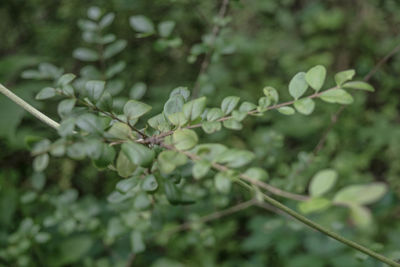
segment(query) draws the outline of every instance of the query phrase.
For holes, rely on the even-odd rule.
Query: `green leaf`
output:
[[[113,20],[114,22],[115,14],[113,13],[109,13],[107,14],[100,20],[99,25],[103,30],[105,28],[112,24]]]
[[[227,115],[232,112],[237,105],[240,99],[240,97],[236,96],[229,96],[224,98],[221,104],[221,109],[224,114]]]
[[[123,140],[130,139],[132,136],[132,131],[130,127],[126,124],[121,122],[115,122],[112,126],[108,131],[108,133],[111,137]]]
[[[243,174],[253,179],[264,181],[266,181],[268,178],[268,174],[264,169],[257,167],[252,167],[248,169],[247,169],[245,173]]]
[[[65,74],[60,77],[57,82],[57,85],[62,86],[68,85],[70,83],[74,80],[76,76],[74,74],[68,73],[69,74]]]
[[[97,168],[103,169],[109,166],[114,161],[116,153],[114,148],[111,146],[107,144],[103,143],[101,143],[101,151],[100,156],[93,160],[93,162]]]
[[[188,121],[188,120],[184,113],[182,112],[179,112],[175,113],[168,115],[168,119],[173,125],[181,127],[181,126],[185,125]]]
[[[351,81],[342,85],[343,88],[350,89],[356,89],[363,90],[371,92],[374,92],[375,90],[371,85],[365,82],[361,81]]]
[[[241,123],[233,118],[223,121],[223,126],[226,128],[234,130],[241,130],[243,126]]]
[[[296,100],[293,105],[299,113],[306,115],[308,115],[312,113],[315,107],[315,103],[312,99],[308,98],[304,98],[302,99]]]
[[[263,92],[265,96],[266,96],[270,103],[274,103],[274,104],[278,103],[279,100],[279,96],[278,92],[275,88],[268,86],[264,88],[263,87]]]
[[[387,191],[387,187],[386,184],[379,182],[372,183],[363,185],[354,185],[348,186],[342,189],[338,192],[336,194],[333,201],[336,203],[353,204],[363,205],[367,205],[375,202],[382,198]]]
[[[88,17],[93,20],[97,21],[101,17],[102,13],[100,8],[96,6],[93,6],[89,8],[87,12]]]
[[[305,93],[308,87],[308,85],[306,81],[306,73],[304,72],[299,72],[292,78],[289,84],[289,92],[292,97],[297,100],[299,98]]]
[[[60,123],[60,124],[59,128],[57,130],[59,135],[63,137],[70,136],[74,133],[74,129],[76,121],[76,119],[74,118],[69,118],[64,120]]]
[[[122,144],[121,148],[122,150],[131,162],[137,165],[144,167],[148,167],[152,164],[155,157],[155,152],[147,147],[141,144],[131,142],[127,142],[123,144]]]
[[[365,207],[358,205],[350,205],[350,215],[352,219],[352,220],[355,224],[356,225],[362,229],[368,229],[372,224],[372,215],[369,209]]]
[[[215,161],[219,163],[227,164],[228,167],[237,168],[241,167],[249,163],[253,160],[254,160],[255,156],[252,152],[244,150],[234,149],[230,149],[224,151],[216,157]]]
[[[168,150],[161,152],[158,156],[158,161],[160,169],[160,171],[164,174],[168,174],[175,170],[176,167],[186,164],[187,160],[187,157],[183,154],[176,151],[173,151]]]
[[[75,105],[76,100],[74,99],[66,99],[62,101],[59,104],[57,109],[58,113],[61,118],[64,118],[70,114]]]
[[[276,110],[282,114],[287,115],[291,115],[295,114],[295,110],[293,108],[287,106],[281,107]]]
[[[218,191],[225,194],[229,193],[231,189],[232,183],[230,176],[228,172],[219,172],[215,177],[215,186]]]
[[[356,73],[354,69],[352,69],[348,70],[342,71],[336,74],[334,78],[337,85],[338,86],[340,87],[342,84],[350,80],[352,80],[355,74]]]
[[[215,132],[221,130],[221,123],[217,121],[207,121],[202,123],[202,129],[208,134],[214,133]]]
[[[188,87],[178,87],[174,89],[173,89],[171,93],[170,94],[169,98],[171,98],[176,95],[181,95],[184,99],[186,101],[188,100],[190,95],[190,91],[186,88]]]
[[[195,99],[188,102],[183,105],[183,112],[185,116],[189,121],[193,121],[200,117],[204,110],[206,105],[206,97],[202,97]]]
[[[175,131],[173,135],[172,136],[173,142],[176,148],[180,150],[187,150],[192,148],[197,144],[198,140],[197,134],[192,130],[188,129],[182,129]]]
[[[88,113],[82,115],[77,118],[76,123],[76,124],[80,129],[89,133],[96,134],[101,134],[103,131],[103,126],[102,122],[100,118],[93,114]]]
[[[168,180],[164,180],[164,191],[167,198],[170,203],[174,205],[180,204],[181,196],[180,192],[177,187],[172,181]]]
[[[125,179],[124,179],[120,181],[116,184],[116,189],[120,192],[124,194],[125,194],[129,191],[135,187],[139,184],[139,179],[136,177],[131,177],[133,178]]]
[[[167,131],[169,131],[171,128],[169,124],[166,119],[165,120],[164,114],[159,114],[153,117],[148,120],[148,124],[153,128],[162,132]]]
[[[270,105],[271,103],[271,102],[270,98],[266,97],[261,97],[258,102],[258,104],[257,111],[262,112],[266,111]]]
[[[326,69],[325,67],[321,65],[318,65],[307,71],[305,78],[308,85],[318,92],[322,87],[325,81],[326,75]]]
[[[155,29],[152,21],[146,17],[142,15],[137,15],[135,16],[131,16],[129,21],[132,28],[138,32],[147,34],[154,33]]]
[[[47,167],[49,162],[49,156],[46,152],[45,154],[42,154],[35,157],[33,161],[33,168],[36,172],[40,172],[44,171]]]
[[[56,94],[56,90],[53,88],[49,87],[45,87],[36,95],[35,99],[38,100],[42,100],[51,98],[55,96]]]
[[[237,121],[239,122],[246,118],[247,114],[248,113],[244,111],[234,110],[232,113],[232,118]]]
[[[126,62],[124,61],[118,61],[118,62],[114,64],[107,68],[107,69],[105,74],[107,79],[110,79],[116,75],[124,70],[126,66]]]
[[[91,62],[99,60],[99,56],[97,52],[93,50],[86,48],[78,48],[73,51],[73,57],[82,61]]]
[[[127,41],[125,40],[118,40],[113,43],[109,44],[104,50],[104,58],[107,59],[108,59],[116,55],[122,51],[127,45]]]
[[[147,192],[152,192],[156,191],[158,187],[158,183],[154,175],[150,174],[145,177],[142,184],[142,189]]]
[[[148,112],[152,109],[152,107],[146,104],[136,100],[129,100],[125,105],[123,109],[125,115],[127,116],[128,120],[135,119],[139,118]]]
[[[248,101],[244,102],[240,105],[239,110],[239,111],[243,112],[247,112],[246,113],[250,111],[254,110],[258,107],[256,105],[250,102],[246,102]]]
[[[183,108],[184,102],[185,101],[183,96],[179,94],[178,94],[171,96],[164,106],[164,112],[166,116],[179,112],[181,112]]]
[[[323,198],[312,198],[308,200],[300,203],[299,203],[298,207],[302,213],[306,214],[314,212],[319,212],[325,210],[331,206],[331,201],[327,199]]]
[[[215,121],[223,117],[224,115],[224,114],[220,108],[212,108],[208,110],[207,115],[207,120],[210,121]]]
[[[208,161],[202,160],[198,161],[197,160],[193,166],[192,171],[192,172],[195,179],[199,179],[203,177],[207,174],[211,167],[211,165]]]
[[[147,90],[147,86],[146,84],[142,82],[137,82],[139,83],[134,84],[130,90],[129,97],[130,95],[130,98],[138,100],[142,98],[145,94]]]
[[[335,170],[327,169],[325,170],[320,171],[316,174],[315,174],[311,181],[309,188],[310,195],[314,197],[318,197],[321,196],[327,192],[333,187],[336,182],[337,178],[337,174]]]
[[[118,175],[122,177],[130,177],[136,169],[137,167],[137,165],[131,162],[128,158],[123,151],[120,151],[116,161],[116,167]]]
[[[136,230],[131,233],[130,240],[132,251],[132,252],[136,254],[145,251],[146,247],[144,242],[143,240],[142,233]]]
[[[105,92],[97,102],[96,105],[100,110],[107,111],[112,111],[113,109],[113,100],[111,95],[109,92]]]
[[[170,36],[175,26],[175,22],[173,21],[164,21],[158,24],[158,31],[160,35],[160,36],[165,38]]]
[[[86,94],[90,100],[95,102],[99,100],[103,94],[105,86],[105,81],[93,80],[92,81],[88,81],[85,86],[86,92]]]
[[[347,104],[351,104],[353,101],[353,97],[343,89],[331,89],[333,90],[328,90],[324,92],[320,95],[320,97],[323,101],[331,103]]]

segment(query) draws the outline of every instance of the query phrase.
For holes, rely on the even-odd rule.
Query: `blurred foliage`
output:
[[[115,20],[106,31],[125,41],[127,47],[108,62],[109,66],[123,59],[125,66],[113,81],[121,103],[129,97],[143,99],[159,112],[173,88],[183,85],[192,89],[197,80],[201,95],[208,96],[208,104],[216,106],[228,95],[239,95],[243,100],[255,102],[267,84],[278,89],[281,99],[291,99],[286,86],[294,74],[318,64],[326,66],[331,74],[344,69],[355,68],[359,80],[370,71],[380,59],[400,43],[400,2],[392,0],[317,1],[287,0],[278,1],[268,0],[231,1],[225,21],[216,19],[220,3],[209,0],[140,0],[82,1],[6,0],[0,2],[0,31],[3,37],[0,43],[0,82],[55,120],[59,120],[55,102],[37,102],[33,96],[50,82],[21,79],[21,73],[43,62],[50,62],[68,72],[79,74],[85,65],[74,52],[79,47],[89,47],[77,22],[86,18],[88,7],[98,5],[102,13],[114,12]],[[97,171],[88,160],[76,161],[65,158],[52,159],[45,173],[34,172],[26,140],[39,137],[55,140],[56,134],[4,97],[0,97],[0,266],[126,266],[130,261],[133,266],[380,266],[383,265],[286,217],[257,207],[252,207],[208,223],[197,223],[188,231],[173,231],[177,225],[228,207],[246,199],[247,195],[235,187],[230,195],[208,194],[212,184],[204,182],[201,187],[188,186],[186,191],[202,200],[187,206],[171,206],[165,201],[153,206],[145,201],[110,203],[106,200],[120,179],[113,171]],[[345,108],[333,130],[329,132],[325,146],[314,159],[312,152],[337,109],[338,105],[317,105],[313,115],[284,116],[272,111],[261,117],[244,120],[242,131],[221,131],[211,135],[198,134],[205,140],[255,152],[254,164],[268,170],[271,184],[292,192],[305,193],[313,175],[324,169],[334,169],[338,175],[334,191],[350,185],[377,182],[387,183],[390,191],[380,201],[370,206],[373,216],[372,224],[365,229],[342,206],[307,215],[319,223],[392,258],[400,258],[400,215],[399,211],[400,183],[400,98],[398,74],[400,70],[400,55],[395,55],[379,69],[370,81],[377,90],[372,94],[354,93],[355,103]],[[157,28],[162,21],[176,22],[172,34],[145,34],[133,26],[130,16],[146,15]],[[208,70],[198,77],[214,23],[222,24]],[[191,176],[190,170],[182,169],[183,180]],[[327,84],[334,85],[333,75],[328,75]],[[297,207],[294,201],[284,200],[290,207]]]

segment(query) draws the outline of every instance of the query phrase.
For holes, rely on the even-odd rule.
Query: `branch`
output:
[[[49,126],[57,130],[59,126],[59,124],[38,110],[23,100],[1,84],[0,85],[0,92],[10,99],[15,103],[20,106],[28,112]]]

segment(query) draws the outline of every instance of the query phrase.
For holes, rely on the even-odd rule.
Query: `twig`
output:
[[[0,92],[10,99],[15,103],[20,106],[28,112],[49,126],[57,130],[59,128],[59,124],[29,104],[1,84],[0,85]]]
[[[221,27],[217,22],[212,29],[212,33],[210,46],[211,46],[209,50],[205,55],[203,61],[202,61],[199,73],[196,79],[195,85],[194,85],[192,93],[192,98],[196,98],[198,96],[199,92],[199,87],[200,79],[206,72],[209,66],[211,57],[213,53],[215,41],[219,34],[221,29]],[[218,17],[221,19],[225,17],[229,3],[229,0],[223,0],[223,1],[220,8],[218,13]]]

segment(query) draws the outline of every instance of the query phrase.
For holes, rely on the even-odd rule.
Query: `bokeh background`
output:
[[[229,196],[208,195],[206,184],[196,204],[187,206],[163,206],[144,213],[151,225],[143,237],[146,250],[132,258],[129,234],[132,230],[141,227],[138,212],[131,205],[106,203],[119,178],[111,171],[98,172],[88,161],[74,161],[67,158],[54,159],[44,174],[35,173],[32,168],[32,159],[25,140],[33,136],[54,139],[56,134],[3,96],[0,96],[0,266],[160,266],[322,266],[384,266],[286,217],[268,210],[252,207],[211,222],[197,225],[192,229],[170,233],[167,229],[245,200],[245,195],[236,190]],[[77,21],[87,17],[87,9],[95,4],[104,12],[114,12],[116,16],[108,31],[127,41],[127,47],[116,57],[126,62],[126,68],[118,78],[124,84],[119,97],[129,97],[131,87],[138,83],[144,83],[147,89],[142,99],[160,110],[172,89],[178,86],[194,87],[205,54],[197,54],[202,42],[210,34],[221,2],[213,0],[116,0],[102,1],[54,0],[1,0],[0,5],[0,82],[57,121],[57,102],[37,102],[33,96],[48,83],[20,78],[22,72],[43,62],[49,62],[77,75],[84,64],[72,56],[74,49],[86,45]],[[400,78],[400,55],[395,55],[380,67],[369,82],[377,89],[373,94],[355,93],[355,103],[345,109],[327,137],[326,144],[316,157],[311,154],[339,106],[319,103],[311,116],[296,115],[288,117],[272,112],[261,118],[247,118],[242,131],[223,131],[204,137],[203,141],[223,143],[233,147],[246,148],[256,152],[258,165],[268,170],[273,184],[293,192],[304,193],[310,178],[320,169],[333,168],[339,173],[338,188],[351,184],[378,181],[387,183],[390,189],[383,199],[371,206],[374,224],[363,230],[348,217],[348,210],[338,207],[309,216],[316,221],[393,258],[400,258]],[[227,14],[227,25],[222,28],[216,42],[220,49],[211,58],[210,67],[200,80],[200,94],[208,96],[208,104],[217,106],[226,95],[237,95],[248,102],[260,98],[264,86],[271,85],[278,89],[282,100],[289,99],[287,85],[293,75],[319,63],[328,68],[327,84],[334,85],[333,74],[343,69],[356,68],[358,79],[362,79],[381,59],[400,43],[400,2],[393,0],[281,0],[231,0]],[[176,23],[170,45],[166,45],[157,37],[138,38],[129,24],[129,16],[142,14],[156,23],[170,19]],[[296,208],[296,202],[286,201],[289,206]]]

